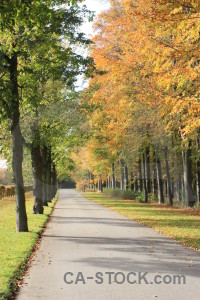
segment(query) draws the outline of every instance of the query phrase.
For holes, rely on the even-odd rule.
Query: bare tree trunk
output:
[[[197,200],[200,204],[200,161],[197,162],[197,166],[196,181],[196,190],[197,196]]]
[[[159,158],[156,159],[156,164],[157,178],[158,194],[158,199],[160,204],[163,203],[164,203],[163,185],[162,176],[161,164]]]
[[[147,203],[148,201],[148,191],[147,187],[146,172],[146,167],[145,156],[145,152],[143,155],[143,179],[144,195],[144,202]]]
[[[134,186],[134,191],[136,191],[137,193],[138,189],[138,181],[137,177],[135,177]]]
[[[103,193],[103,189],[102,180],[101,178],[99,184],[99,189],[101,193]]]
[[[129,185],[128,180],[128,168],[126,164],[124,167],[124,189],[127,190],[128,190]]]
[[[138,171],[139,185],[139,191],[142,192],[143,188],[143,183],[142,170],[141,159],[139,159],[138,162]]]
[[[146,181],[146,185],[148,193],[151,193],[151,182],[150,167],[150,152],[149,147],[146,147],[145,152],[145,171]]]
[[[176,197],[177,201],[181,201],[182,197],[181,196],[181,186],[182,188],[181,183],[181,178],[179,178],[176,184]]]
[[[108,188],[108,178],[106,174],[106,188]]]
[[[28,230],[27,218],[25,200],[25,193],[23,177],[22,169],[23,155],[23,147],[21,131],[19,122],[20,120],[19,104],[18,81],[18,68],[17,55],[18,54],[14,53],[10,60],[10,78],[11,84],[12,104],[14,108],[11,118],[11,125],[12,143],[13,151],[12,164],[13,172],[15,183],[15,189],[16,211],[16,232],[27,232]]]
[[[154,150],[153,155],[153,165],[152,180],[152,191],[154,195],[156,195],[158,191],[158,183],[157,174],[156,159],[156,154]]]
[[[200,204],[200,161],[198,161],[196,165],[197,170],[196,173],[196,190],[197,196],[197,200]]]
[[[120,171],[121,175],[120,182],[120,189],[123,190],[124,188],[124,163],[122,159],[120,159]]]
[[[47,202],[51,202],[52,198],[51,197],[51,174],[52,176],[51,169],[52,165],[51,164],[51,148],[49,148],[47,152],[47,186],[46,184],[47,190]]]
[[[174,198],[174,193],[175,189],[174,182],[174,178],[172,178],[171,186],[172,198]]]
[[[168,189],[167,180],[164,180],[164,186],[165,196],[168,197]]]
[[[172,174],[171,181],[171,189],[172,197],[174,200],[175,194],[175,188],[174,177]],[[174,161],[172,161],[172,169],[174,169]]]
[[[131,173],[131,189],[133,192],[134,188],[134,175],[132,171]]]
[[[55,191],[55,187],[56,175],[55,165],[51,160],[51,187],[50,191],[51,195],[51,199],[52,199],[54,198],[56,193]]]
[[[88,189],[90,189],[90,172],[88,170]]]
[[[52,197],[53,199],[56,195],[57,191],[57,176],[55,163],[53,163],[52,170],[52,186],[53,188]]]
[[[166,146],[164,150],[165,158],[165,165],[166,169],[167,183],[167,188],[169,200],[169,203],[172,207],[173,203],[173,199],[171,189],[171,182],[169,169],[168,158],[168,149]]]
[[[42,176],[43,190],[43,196],[42,198],[43,202],[43,206],[48,206],[48,201],[47,203],[48,198],[47,191],[47,148],[45,145],[42,150],[42,156],[43,172]]]
[[[197,196],[197,200],[200,204],[200,160],[199,156],[198,152],[199,154],[200,144],[200,138],[197,138],[196,143],[197,154],[196,169],[196,190]],[[200,135],[200,132],[199,133]]]
[[[33,192],[34,198],[33,213],[36,214],[43,214],[42,192],[42,186],[43,188],[42,181],[42,158],[41,154],[40,145],[34,145],[33,143],[31,151],[32,166],[33,178]]]
[[[108,188],[111,188],[111,183],[110,176],[108,176]]]
[[[190,146],[191,148],[191,143],[190,141],[188,149],[184,150],[183,153],[182,158],[183,156],[183,166],[184,184],[184,194],[185,206],[187,207],[191,207],[194,205],[192,187],[192,162],[191,158],[192,152]]]
[[[115,166],[113,162],[111,167],[112,171],[112,189],[115,189],[116,187],[115,174]]]

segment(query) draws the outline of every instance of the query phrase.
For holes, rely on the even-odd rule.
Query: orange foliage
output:
[[[158,142],[164,131],[170,135],[175,131],[184,139],[195,139],[200,126],[200,96],[199,92],[200,82],[200,54],[199,50],[200,32],[200,4],[196,1],[177,1],[161,0],[155,1],[145,0],[141,1],[127,0],[112,0],[110,10],[102,13],[95,24],[96,34],[94,41],[95,45],[92,54],[98,71],[90,81],[90,85],[83,98],[83,104],[86,98],[89,106],[94,108],[88,114],[88,118],[93,135],[92,139],[86,147],[90,154],[88,159],[95,170],[99,170],[95,160],[97,156],[94,150],[105,146],[109,159],[106,160],[108,167],[111,160],[115,160],[124,149],[128,134],[132,131],[142,132],[136,141],[145,142],[145,131],[151,132],[151,138]],[[132,146],[135,141],[131,140]],[[90,95],[88,100],[86,94]]]

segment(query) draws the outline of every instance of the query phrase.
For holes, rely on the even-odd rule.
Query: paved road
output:
[[[200,253],[187,249],[170,239],[164,237],[153,230],[130,220],[104,207],[85,199],[77,192],[73,190],[61,190],[59,199],[48,227],[43,236],[40,246],[35,255],[32,262],[17,300],[37,299],[60,300],[148,300],[152,299],[181,300],[200,300]],[[153,280],[169,282],[174,280],[173,275],[185,275],[186,284],[155,284]],[[75,281],[71,284],[65,283],[63,275],[70,271],[73,275],[68,274],[65,278],[66,281]],[[99,271],[98,278],[94,275]],[[144,276],[145,271],[149,273]],[[115,272],[109,274],[105,272]],[[87,277],[95,277],[93,279]],[[120,284],[124,280],[126,281]]]

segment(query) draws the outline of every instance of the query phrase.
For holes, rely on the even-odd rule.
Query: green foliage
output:
[[[79,54],[90,45],[90,40],[85,37],[80,31],[80,25],[87,19],[92,19],[92,14],[87,10],[85,6],[78,6],[83,1],[63,1],[59,0],[47,1],[38,0],[27,3],[27,1],[20,0],[18,1],[3,1],[0,6],[0,95],[2,102],[0,109],[0,121],[7,120],[9,124],[17,104],[12,101],[11,93],[13,83],[10,77],[10,70],[11,60],[15,55],[18,61],[16,76],[18,83],[19,104],[20,112],[20,123],[25,144],[30,148],[34,144],[40,144],[41,149],[44,145],[51,148],[53,159],[57,166],[58,174],[63,177],[68,175],[73,168],[73,163],[70,159],[70,152],[74,145],[78,143],[79,137],[77,127],[80,118],[77,109],[79,95],[75,91],[75,87],[77,75],[81,75],[86,72],[87,67],[93,63],[92,59]],[[24,165],[24,173],[25,181],[29,182],[31,179],[30,171],[31,167],[27,159],[31,157],[26,150]],[[11,148],[7,151],[7,143],[4,143],[4,153],[9,152],[10,158],[12,153]],[[6,132],[4,136],[9,136]],[[8,126],[7,131],[11,130]]]
[[[137,202],[143,203],[144,202],[145,194],[144,196],[144,191],[143,191],[139,193],[138,194],[135,199]]]
[[[7,164],[10,172],[11,170],[12,150],[12,140],[11,135],[9,132],[9,125],[8,121],[4,120],[2,122],[0,117],[0,155],[1,159],[5,159],[7,160]]]

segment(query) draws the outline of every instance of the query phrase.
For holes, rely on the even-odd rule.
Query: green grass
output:
[[[82,195],[87,198],[105,206],[129,218],[138,222],[146,225],[162,233],[167,236],[172,238],[180,242],[185,245],[200,251],[200,212],[187,209],[179,208],[173,208],[168,206],[155,204],[145,204],[130,200],[116,199],[105,194],[93,193],[89,192]]]
[[[49,204],[49,206],[44,208],[44,215],[32,215],[33,197],[30,193],[26,193],[26,205],[27,209],[28,219],[29,233],[16,233],[15,218],[15,200],[12,198],[8,199],[0,200],[0,299],[8,299],[17,286],[17,279],[19,279],[23,271],[26,267],[27,262],[35,246],[38,239],[39,235],[42,231],[47,220],[52,211],[55,201]]]

